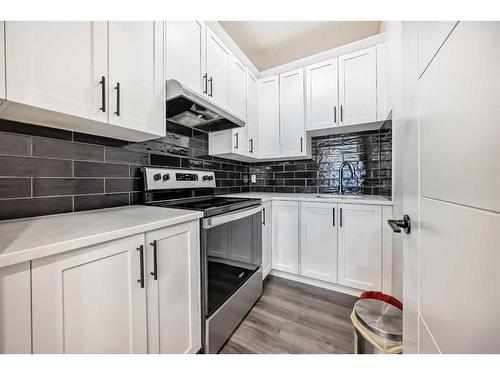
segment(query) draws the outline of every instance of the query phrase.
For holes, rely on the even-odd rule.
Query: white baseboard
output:
[[[318,287],[358,297],[364,291],[356,289],[326,282],[313,279],[306,277],[272,269],[270,272],[271,275],[287,279],[301,283]]]

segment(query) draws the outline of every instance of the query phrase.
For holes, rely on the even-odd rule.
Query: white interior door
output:
[[[33,353],[62,353],[84,354],[117,353],[124,354],[141,353],[145,354],[147,350],[146,291],[137,280],[141,278],[140,266],[142,253],[137,249],[145,242],[142,234],[82,249],[32,261],[32,295]]]
[[[6,77],[8,84],[6,96],[8,100],[66,114],[102,122],[108,122],[107,98],[102,89],[103,83],[107,89],[107,35],[106,22],[94,22],[72,21],[65,22],[33,21],[9,21],[5,23]]]
[[[109,37],[109,77],[110,113],[109,122],[114,125],[120,126],[161,136],[165,134],[165,92],[164,69],[164,22],[128,21],[114,21],[108,23]]]
[[[146,238],[148,279],[147,283],[148,303],[148,353],[173,354],[196,353],[201,347],[201,311],[200,278],[199,227],[197,221],[162,229],[147,233]],[[157,254],[157,280],[154,279],[154,253],[155,245]]]
[[[304,81],[303,68],[300,68],[286,73],[280,74],[280,102],[279,106],[280,112],[280,149],[282,157],[300,156],[305,154],[305,135],[304,90]]]
[[[273,219],[272,224],[273,228],[272,265],[273,269],[279,270],[295,274],[298,274],[298,260],[299,238],[298,234],[299,228],[299,202],[293,201],[273,201],[272,206],[272,211]]]
[[[200,94],[206,94],[206,80],[202,78],[205,74],[205,25],[203,21],[167,21],[166,24],[166,79],[174,79]]]
[[[259,154],[260,158],[271,158],[280,156],[280,112],[279,108],[280,104],[279,91],[279,76],[272,76],[259,80],[258,85],[258,110]]]
[[[322,62],[311,65],[306,68],[306,84],[307,118],[306,129],[311,130],[326,129],[338,125],[339,111],[338,86],[338,65],[337,58],[333,58]]]
[[[300,202],[300,238],[301,242],[300,251],[300,274],[312,278],[334,283],[337,283],[337,241],[338,211],[337,204],[309,202]]]
[[[208,88],[208,96],[217,104],[225,108],[229,108],[229,74],[230,58],[231,54],[229,50],[217,36],[213,33],[211,29],[207,27],[206,30],[206,60]]]
[[[368,205],[339,204],[338,253],[338,283],[345,286],[363,290],[381,290],[382,276],[382,211],[380,206]]]
[[[247,69],[247,120],[246,124],[247,130],[247,149],[250,156],[258,156],[258,86],[256,77]]]
[[[376,59],[376,46],[375,46],[338,57],[339,71],[339,86],[340,114],[340,126],[367,123],[377,121]]]
[[[405,107],[405,125],[409,127],[404,136],[413,140],[409,151],[412,159],[405,167],[405,176],[411,184],[405,184],[404,199],[405,211],[412,216],[414,230],[405,239],[404,298],[405,307],[403,333],[405,353],[498,353],[500,349],[498,338],[490,333],[499,331],[500,300],[496,296],[500,287],[497,270],[500,259],[498,250],[500,219],[498,199],[492,192],[500,190],[499,180],[491,176],[492,158],[499,153],[496,140],[500,137],[497,121],[500,114],[497,99],[500,94],[500,69],[497,62],[500,57],[497,46],[500,42],[500,24],[493,22],[461,22],[447,35],[438,31],[443,29],[423,22],[416,24],[403,24],[403,52],[408,51],[413,55],[411,63],[404,65],[406,79],[415,83],[406,86],[405,97],[411,104]],[[420,77],[418,59],[421,49],[432,58]],[[468,163],[474,163],[474,180],[462,172],[455,176],[457,164],[468,170]],[[466,295],[472,295],[481,307],[471,304]],[[479,188],[478,181],[489,181]],[[427,50],[434,45],[434,53]],[[427,27],[437,30],[439,36]],[[435,43],[438,36],[442,43]],[[463,339],[457,339],[457,331]]]

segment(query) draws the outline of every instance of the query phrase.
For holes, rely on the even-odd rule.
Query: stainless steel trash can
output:
[[[402,311],[399,309],[385,302],[373,299],[361,299],[355,303],[351,317],[354,327],[354,348],[355,354],[387,354],[391,353],[396,354],[402,352]]]

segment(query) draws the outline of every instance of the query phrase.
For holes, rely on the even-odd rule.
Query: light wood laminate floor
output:
[[[355,297],[273,276],[269,276],[264,282],[263,295],[246,317],[219,353],[226,354],[249,353],[260,354],[309,353],[353,353],[353,329],[350,317],[353,306],[357,299]]]

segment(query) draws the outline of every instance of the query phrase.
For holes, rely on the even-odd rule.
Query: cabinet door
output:
[[[200,269],[199,226],[198,220],[146,233],[147,255],[147,262],[148,324],[148,353],[172,354],[195,353],[201,348],[201,320]],[[156,246],[156,281],[154,275],[154,254]]]
[[[300,230],[301,236],[300,259],[300,275],[337,284],[337,242],[338,212],[337,204],[309,202],[301,202],[300,207]]]
[[[246,124],[247,130],[247,144],[248,154],[251,156],[258,156],[258,86],[256,77],[247,69],[247,120]]]
[[[271,202],[267,202],[263,204],[262,221],[262,258],[263,280],[268,275],[271,270],[272,266],[272,206]]]
[[[31,307],[30,262],[22,263],[0,268],[0,354],[27,354],[31,353]]]
[[[339,69],[339,96],[341,109],[340,118],[340,126],[367,123],[377,121],[376,72],[376,46],[372,47],[338,57]]]
[[[343,204],[339,204],[338,253],[338,283],[350,287],[365,290],[381,290],[381,268],[382,255],[381,251],[382,215],[380,206]]]
[[[293,71],[281,74],[280,77],[280,102],[279,106],[280,110],[280,148],[282,157],[300,156],[305,155],[305,129],[304,84],[303,67]]]
[[[4,35],[5,22],[0,22],[0,101],[6,97],[5,88],[5,39]]]
[[[105,22],[94,22],[72,21],[66,22],[30,21],[10,22],[5,24],[6,78],[9,83],[6,96],[8,100],[66,114],[107,123],[108,118],[105,98],[102,94],[102,80],[104,76],[107,86],[107,34]]]
[[[229,70],[229,110],[237,116],[246,122],[246,67],[240,62],[237,59],[234,55],[231,54]],[[233,129],[233,148],[236,153],[246,155],[248,151],[247,142],[247,123],[245,126],[241,128]]]
[[[246,105],[246,74],[247,68],[233,55],[230,56],[229,75],[229,110],[246,122],[246,114],[247,110]]]
[[[32,261],[33,353],[63,353],[86,354],[109,353],[147,353],[146,290],[138,281],[141,277],[141,251],[137,251],[144,243],[144,235],[138,235],[82,249]]]
[[[279,80],[277,75],[259,80],[258,85],[258,108],[259,156],[262,158],[271,158],[280,156],[280,142],[279,99]]]
[[[174,79],[200,94],[206,93],[206,82],[203,78],[205,71],[205,24],[201,21],[166,21],[166,80]]]
[[[311,130],[326,129],[338,125],[339,113],[338,82],[338,65],[337,58],[333,58],[322,62],[311,65],[306,68],[306,90],[307,112],[307,118],[306,129]]]
[[[231,54],[229,50],[215,34],[207,26],[206,31],[206,61],[208,81],[208,96],[217,104],[225,108],[229,108],[229,70]]]
[[[165,95],[163,38],[164,40],[163,22],[113,21],[108,24],[109,36],[109,82],[110,112],[109,123],[115,125],[160,136],[165,136]]]
[[[272,221],[273,231],[273,235],[272,268],[275,269],[295,274],[298,274],[298,256],[299,240],[298,236],[299,226],[299,202],[289,201],[275,201],[272,205],[273,223]]]

